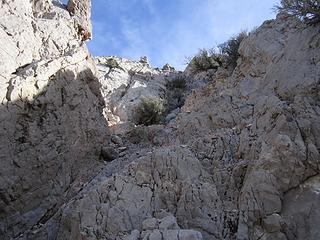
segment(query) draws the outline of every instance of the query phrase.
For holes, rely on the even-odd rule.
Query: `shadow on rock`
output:
[[[83,184],[92,178],[102,165],[99,159],[102,147],[108,137],[108,131],[106,122],[102,114],[103,104],[99,89],[100,85],[89,68],[75,76],[73,72],[68,70],[62,70],[51,77],[48,85],[30,101],[21,98],[17,101],[8,103],[0,107],[0,184],[0,231],[1,239],[10,239],[15,238],[34,226],[43,224],[50,219],[61,205],[73,196],[81,189]]]

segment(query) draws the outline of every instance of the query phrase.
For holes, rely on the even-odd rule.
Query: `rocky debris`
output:
[[[146,233],[142,239],[145,240],[201,240],[203,239],[201,233],[196,231],[190,230],[155,230],[149,233]]]
[[[165,119],[165,122],[168,123],[172,120],[176,118],[180,112],[181,111],[180,108],[177,108],[175,109],[168,114]]]
[[[111,147],[103,147],[101,150],[101,156],[104,161],[111,161],[119,157],[119,155],[118,151]]]
[[[111,137],[111,141],[115,144],[121,146],[123,145],[123,141],[122,141],[121,137],[120,137],[116,135],[112,135]]]
[[[91,19],[91,0],[69,0],[67,5],[67,9],[70,13],[75,23],[75,26],[77,30],[79,37],[83,40],[81,41],[85,41],[92,38],[92,27],[90,17]]]
[[[178,226],[177,221],[175,217],[169,213],[167,213],[167,216],[161,219],[152,218],[148,219],[142,222],[142,232],[135,236],[141,236],[141,239],[150,240],[148,239],[165,240],[179,239],[190,240],[198,240],[202,239],[201,233],[193,230],[186,230],[182,229]],[[135,230],[134,233],[138,234],[138,230]],[[130,236],[132,236],[132,232],[131,234]]]
[[[163,213],[161,209],[165,209],[168,213],[175,212],[182,229],[205,229],[211,233],[224,226],[217,221],[214,225],[208,214],[215,217],[215,209],[220,203],[214,184],[199,162],[190,151],[185,148],[174,147],[169,149],[163,147],[154,152],[145,153],[124,169],[125,171],[114,175],[110,178],[103,178],[94,185],[81,193],[81,196],[68,204],[63,210],[62,216],[56,237],[62,239],[71,236],[81,236],[94,239],[97,234],[102,238],[108,238],[115,239],[124,233],[131,234],[133,230],[137,230],[142,234],[143,228],[159,227],[150,231],[151,235],[159,231],[166,233],[170,232],[194,239],[202,239],[201,234],[195,231],[180,230],[176,220],[172,215]],[[157,223],[153,220],[146,220],[152,217],[153,212],[158,218]],[[77,225],[69,225],[76,220]],[[78,211],[87,213],[78,215]]]

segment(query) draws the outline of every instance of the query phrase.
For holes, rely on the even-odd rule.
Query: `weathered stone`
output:
[[[102,114],[102,106],[100,100],[100,92],[95,90],[93,86],[99,84],[95,75],[95,66],[86,47],[79,40],[75,39],[76,32],[67,10],[52,4],[49,0],[29,1],[2,1],[0,11],[1,18],[0,39],[0,95],[1,99],[0,110],[0,176],[0,230],[1,240],[16,238],[21,234],[26,238],[26,232],[37,232],[38,227],[50,220],[63,204],[76,195],[83,187],[84,183],[90,180],[102,166],[99,157],[102,144],[107,141],[108,131],[106,122]]]
[[[51,0],[31,0],[32,4],[32,9],[33,13],[36,17],[40,17],[49,12],[52,11],[53,5]]]
[[[139,240],[140,238],[140,232],[137,230],[133,230],[130,235],[124,238],[124,240]]]
[[[240,44],[238,65],[233,72],[221,64],[217,69],[195,73],[186,70],[182,75],[173,71],[152,69],[145,58],[140,62],[114,57],[97,58],[94,63],[82,42],[89,37],[85,32],[90,30],[90,1],[70,1],[68,8],[72,16],[64,9],[48,1],[16,1],[4,2],[0,11],[2,18],[0,30],[0,100],[0,160],[0,234],[3,239],[62,239],[141,239],[178,240],[205,239],[216,240],[279,239],[284,240],[319,239],[319,173],[320,165],[319,76],[320,36],[317,26],[306,26],[297,19],[281,14],[275,20],[267,21]],[[156,97],[164,100],[168,99],[168,83],[176,77],[186,76],[185,101],[179,112],[169,118],[166,125],[136,127],[132,121],[135,108],[142,97]],[[110,138],[105,122],[109,124],[111,131],[122,139]],[[119,156],[107,142],[123,153]]]
[[[201,240],[203,239],[201,233],[196,231],[190,230],[180,230],[178,233],[179,236],[178,239],[183,240]]]
[[[114,124],[116,128],[120,123],[132,121],[134,117],[134,113],[142,97],[152,97],[163,101],[165,97],[165,79],[161,72],[150,67],[150,66],[140,62],[136,62],[116,57],[102,57],[96,59],[98,74],[102,87],[102,92],[105,102],[105,114],[110,126]]]
[[[143,56],[141,57],[139,62],[146,66],[150,66],[149,61],[147,56]]]
[[[120,137],[116,135],[112,135],[111,137],[111,141],[116,144],[119,145],[123,145],[123,141],[122,141],[121,137]]]
[[[148,237],[148,240],[161,240],[163,239],[162,236],[161,232],[159,230],[155,230],[151,232]]]
[[[102,156],[103,160],[108,161],[112,161],[120,156],[119,155],[119,154],[114,148],[110,147],[103,147],[101,150],[101,158]]]
[[[173,230],[180,229],[179,224],[178,226],[177,221],[175,217],[171,215],[165,217],[160,220],[159,229],[164,230],[170,229]]]
[[[269,216],[268,216],[264,219],[263,220],[263,225],[267,232],[271,233],[274,232],[279,232],[281,229],[281,217],[280,215],[275,213]]]
[[[149,218],[151,219],[146,219],[146,220],[142,222],[142,230],[153,230],[158,228],[159,226],[159,224],[158,219],[154,218]]]
[[[167,64],[164,65],[162,69],[164,71],[170,72],[175,71],[175,68],[171,66],[171,65],[167,63]]]
[[[70,13],[72,16],[75,22],[75,26],[77,30],[77,32],[80,38],[84,41],[92,38],[92,27],[90,19],[91,15],[91,0],[69,0],[68,3],[67,8]]]

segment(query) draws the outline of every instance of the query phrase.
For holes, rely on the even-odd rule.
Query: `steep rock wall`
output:
[[[298,20],[282,14],[275,20],[267,21],[241,43],[238,65],[230,77],[223,69],[218,70],[210,83],[200,89],[195,90],[188,98],[180,114],[166,126],[159,126],[160,130],[155,133],[152,127],[143,128],[150,142],[149,152],[137,157],[127,155],[120,159],[132,161],[123,171],[119,170],[111,176],[103,172],[96,179],[95,183],[83,190],[75,201],[69,203],[62,211],[61,221],[58,225],[57,239],[65,239],[74,236],[91,239],[166,239],[163,235],[149,235],[158,230],[146,231],[143,223],[153,218],[158,219],[161,212],[174,215],[181,229],[191,229],[201,232],[203,239],[282,239],[287,240],[310,239],[315,240],[319,238],[318,217],[319,155],[319,122],[320,37],[318,26],[306,26]],[[50,228],[44,227],[46,234]]]
[[[108,129],[102,114],[102,100],[97,79],[94,75],[96,71],[94,63],[83,42],[79,38],[78,33],[74,26],[73,19],[63,5],[46,0],[40,1],[10,0],[0,2],[0,103],[0,166],[0,233],[1,239],[8,239],[15,238],[35,225],[45,223],[66,200],[70,199],[99,169],[102,164],[99,160],[101,147],[107,143]]]

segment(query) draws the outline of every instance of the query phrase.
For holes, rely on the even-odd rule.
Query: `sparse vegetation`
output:
[[[148,125],[158,124],[161,123],[164,119],[166,108],[164,102],[160,99],[153,97],[143,97],[138,105],[135,110],[135,115],[134,117],[136,124],[149,126]]]
[[[166,86],[167,90],[167,95],[168,111],[170,112],[175,109],[183,106],[185,99],[185,94],[187,86],[186,78],[183,74],[179,74],[174,78],[167,82]]]
[[[110,69],[118,68],[119,66],[119,65],[116,59],[112,58],[108,58],[106,64]]]
[[[205,71],[212,69],[217,69],[220,65],[221,67],[221,59],[219,55],[213,50],[211,50],[201,49],[198,54],[194,57],[193,57],[189,63],[189,68],[191,72],[191,73],[195,74],[200,72]]]
[[[184,75],[180,74],[177,77],[172,80],[167,82],[166,87],[167,85],[167,89],[172,90],[182,89],[183,91],[187,86],[186,79]]]
[[[303,20],[305,22],[309,24],[311,24],[320,23],[320,1],[318,0],[281,0],[280,4],[275,7],[278,12],[284,11]]]
[[[234,69],[236,67],[237,63],[237,61],[240,55],[238,51],[241,43],[248,35],[246,31],[242,31],[235,37],[233,37],[226,42],[222,44],[221,43],[218,47],[221,53],[221,54],[225,56],[225,60],[227,65],[228,66],[232,69]]]
[[[204,49],[200,50],[198,54],[189,62],[189,68],[191,73],[195,74],[200,72],[207,71],[211,69],[216,70],[220,67],[223,66],[227,68],[232,70],[236,67],[238,58],[240,56],[238,51],[241,43],[248,35],[246,31],[243,31],[235,37],[233,37],[226,42],[217,46],[219,51],[212,49],[208,50]]]

